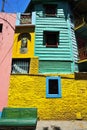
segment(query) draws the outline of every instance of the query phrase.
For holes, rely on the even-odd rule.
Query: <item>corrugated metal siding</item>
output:
[[[74,30],[74,26],[71,22],[70,24],[71,28],[71,33],[72,43],[72,47],[74,60],[76,63],[78,60],[78,52],[76,39]]]
[[[67,62],[55,61],[40,61],[39,64],[39,73],[51,73],[49,72],[56,73],[68,73],[72,72],[72,63],[71,62]]]
[[[75,63],[75,72],[78,72],[79,70],[78,65],[79,64]]]
[[[61,63],[61,64],[63,63],[62,61],[66,61],[73,62],[72,49],[73,48],[74,50],[75,46],[75,42],[74,33],[71,29],[70,31],[70,25],[67,25],[71,23],[67,22],[68,14],[67,9],[68,11],[68,7],[67,3],[57,2],[58,3],[57,16],[58,17],[44,17],[44,10],[42,5],[40,4],[35,6],[36,12],[36,24],[35,35],[36,33],[35,40],[35,55],[38,56],[39,56],[40,63],[40,70],[48,71],[48,67],[46,70],[46,67],[44,63],[43,62],[43,66],[41,64],[42,62],[42,60],[47,61],[51,62],[50,61],[50,60],[57,61],[55,64],[58,68],[54,70],[52,68],[52,63],[49,69],[49,72],[55,72],[56,70],[56,73],[58,69],[61,69],[60,71],[62,72],[64,68],[63,67],[65,67],[65,70],[68,72],[72,71],[73,69],[74,71],[73,67],[66,68],[65,65],[63,65],[62,69],[61,67],[60,65],[59,67],[58,60],[62,62]],[[58,48],[47,48],[43,43],[43,35],[44,31],[59,31],[59,43]],[[73,46],[71,46],[71,40],[73,37],[74,43],[73,41]],[[67,63],[67,66],[69,66],[72,64],[68,64],[68,62]],[[76,51],[73,53],[75,53],[74,55],[76,56]],[[45,66],[45,70],[43,67],[44,65]],[[71,35],[69,34],[72,33]],[[41,68],[42,67],[42,69]]]
[[[71,55],[73,59],[73,68],[72,66],[73,72],[78,72],[78,63],[77,65],[78,59],[78,51],[76,39],[75,35],[74,26],[74,25],[71,19],[70,18],[68,19],[69,27],[70,37],[71,41],[70,39],[71,45],[71,49],[72,47],[71,52],[72,52]]]

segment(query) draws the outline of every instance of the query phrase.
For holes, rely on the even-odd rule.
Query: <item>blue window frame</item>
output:
[[[47,77],[46,80],[46,97],[49,98],[60,98],[61,96],[61,78],[59,77]]]

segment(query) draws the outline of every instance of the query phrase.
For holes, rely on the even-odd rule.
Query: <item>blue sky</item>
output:
[[[5,0],[4,12],[13,13],[20,12],[24,12],[24,10],[25,10],[27,6],[30,1],[31,0]],[[0,11],[1,13],[2,4],[2,0],[0,0]]]

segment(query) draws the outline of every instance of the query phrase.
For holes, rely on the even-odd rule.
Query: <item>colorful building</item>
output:
[[[77,45],[75,37],[74,26],[74,21],[73,19],[74,17],[70,9],[70,7],[67,1],[57,1],[59,0],[51,1],[46,1],[38,0],[40,1],[35,0],[31,0],[31,1],[27,10],[28,11],[35,11],[36,15],[35,16],[36,20],[35,21],[35,55],[39,57],[39,73],[73,73],[76,71],[78,71],[78,64],[77,66],[78,56]]]
[[[87,82],[85,79],[87,76],[87,74],[83,75],[78,73],[78,52],[74,29],[74,17],[71,9],[67,0],[62,1],[58,0],[43,1],[31,0],[30,4],[26,10],[27,14],[18,14],[18,18],[16,24],[17,22],[16,29],[14,39],[13,53],[12,58],[12,67],[10,81],[8,100],[8,107],[34,107],[38,108],[38,118],[41,120],[68,120],[83,119],[87,120],[87,114],[86,116],[87,110],[86,106],[87,104]],[[80,78],[83,77],[83,79]]]
[[[0,13],[0,76],[1,74],[0,79],[0,112],[1,112],[3,107],[7,106],[8,98],[8,94],[9,82],[11,67],[11,63],[12,51],[13,43],[13,39],[15,28],[16,14],[10,14],[4,13]]]
[[[86,0],[79,0],[77,3],[77,5],[75,9],[72,11],[74,11],[75,21],[75,28],[77,40],[78,45],[79,59],[78,65],[79,67],[79,71],[82,72],[87,72],[87,66],[86,68],[87,64],[87,4]]]
[[[11,74],[37,74],[38,72],[38,57],[34,56],[34,48],[35,32],[34,34],[35,30],[35,25],[32,23],[35,21],[32,21],[33,14],[32,13],[32,18],[30,14],[17,14],[18,19],[17,19],[16,23],[16,27],[15,31],[14,40],[13,50],[12,57],[12,67]],[[33,65],[34,71],[32,68]]]
[[[77,41],[75,37],[74,22],[74,12],[72,12],[72,8],[74,9],[76,4],[79,2],[72,2],[72,0],[48,0],[44,1],[38,0],[31,0],[30,4],[26,10],[26,13],[22,14],[17,14],[16,24],[12,52],[12,57],[11,72],[9,88],[8,97],[8,107],[34,107],[38,108],[38,119],[43,120],[71,120],[80,119],[87,120],[87,81],[86,82],[87,73],[83,74],[79,73],[78,64],[78,59],[79,61],[78,54]],[[77,35],[78,30],[76,30]]]

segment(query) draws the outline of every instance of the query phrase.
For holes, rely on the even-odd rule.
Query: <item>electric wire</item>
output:
[[[6,19],[6,13],[5,16],[2,18],[2,17],[0,17],[1,20],[4,20],[5,22],[8,23],[8,24],[12,28],[13,31],[15,31],[15,28],[11,25],[11,22],[10,22]],[[9,49],[4,57],[0,63],[0,65],[2,64],[6,57],[9,53],[13,46],[13,44],[12,45]],[[3,45],[4,43],[0,44]],[[3,38],[3,35],[2,35]],[[4,17],[5,17],[5,18]],[[2,33],[3,34],[3,33]],[[13,43],[14,43],[14,42]],[[0,46],[1,47],[1,46]]]
[[[13,47],[14,43],[16,39],[17,38],[15,38],[12,45],[11,46],[5,55],[0,63],[0,66],[2,64],[6,57],[9,53]]]
[[[15,32],[15,29],[12,25],[10,21],[8,21],[5,13],[3,14],[5,14],[4,17],[0,17],[0,19],[1,19],[8,23],[8,24]],[[12,46],[11,46],[4,57],[0,63],[0,66],[2,64],[6,57],[9,53],[12,48],[14,44],[14,41],[12,45]],[[21,20],[20,19],[16,14],[16,17],[11,14],[8,15],[10,15],[9,18],[10,16],[17,19],[17,20]],[[5,0],[6,4],[10,6],[12,8],[14,8],[10,5],[9,1],[7,4],[7,0]],[[4,42],[3,44],[0,40],[0,47],[4,44]],[[3,37],[3,32],[2,34],[2,39]],[[15,10],[14,12],[16,13]],[[17,6],[17,8],[18,8],[18,7]]]

